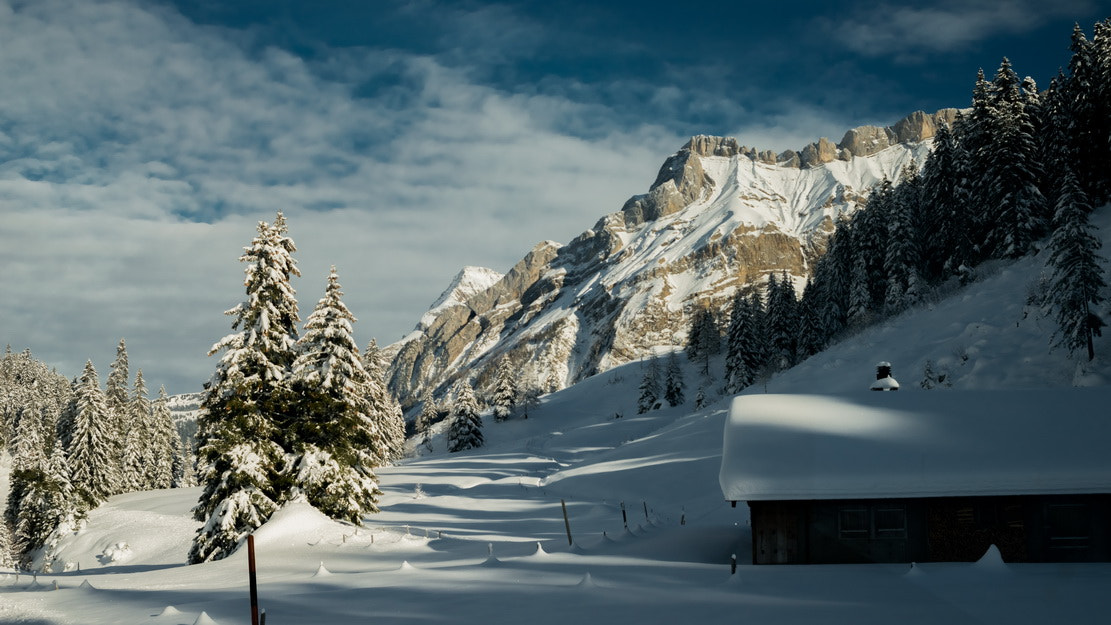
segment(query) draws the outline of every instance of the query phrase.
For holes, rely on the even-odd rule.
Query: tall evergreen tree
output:
[[[752,384],[757,373],[749,368],[749,363],[745,357],[746,344],[751,338],[751,325],[753,321],[748,298],[739,288],[733,296],[730,317],[730,322],[727,334],[727,344],[725,370],[725,389],[727,393],[735,394]]]
[[[1004,58],[989,91],[989,130],[992,139],[985,149],[987,164],[983,182],[992,226],[987,234],[987,243],[990,254],[995,257],[1018,258],[1032,251],[1034,243],[1045,230],[1041,218],[1046,212],[1045,201],[1039,188],[1038,157],[1034,126],[1029,117],[1019,81],[1008,60]]]
[[[111,494],[118,494],[130,490],[130,481],[125,457],[128,453],[128,436],[134,429],[131,419],[132,415],[129,406],[129,361],[125,341],[122,337],[117,345],[116,356],[110,367],[110,371],[106,381],[104,394],[110,422],[111,445],[114,451],[114,470],[120,478],[114,485],[114,490]]]
[[[304,335],[297,344],[298,357],[293,366],[293,389],[297,399],[297,418],[289,424],[286,462],[293,488],[313,506],[330,517],[361,524],[364,514],[378,512],[377,501],[381,493],[373,471],[385,449],[382,435],[371,419],[371,405],[368,398],[371,381],[365,370],[352,334],[355,318],[343,302],[338,276],[333,265],[329,275],[325,294],[306,321]]]
[[[638,414],[644,414],[659,407],[661,396],[661,386],[659,362],[657,357],[651,357],[643,367],[644,371],[641,383],[639,387],[640,393],[638,400]]]
[[[884,260],[887,283],[885,292],[884,311],[887,315],[893,315],[919,303],[923,295],[924,286],[921,277],[920,226],[918,215],[921,198],[921,183],[916,168],[912,165],[904,169],[899,187],[895,188],[888,215],[888,243]]]
[[[767,292],[766,325],[770,352],[769,356],[770,364],[778,370],[794,366],[797,347],[798,329],[798,315],[795,289],[789,275],[784,272],[778,281],[774,273],[769,274]]]
[[[196,519],[204,522],[193,542],[189,557],[191,564],[220,559],[231,553],[249,533],[266,521],[276,509],[281,494],[274,482],[283,450],[276,441],[290,397],[285,383],[294,359],[299,317],[291,277],[300,275],[292,256],[297,247],[288,236],[284,216],[279,212],[273,225],[260,221],[257,235],[240,259],[245,265],[247,300],[225,313],[236,318],[231,327],[237,331],[216,342],[209,355],[224,351],[202,402],[204,410],[198,421],[197,444],[202,494],[193,512]]]
[[[456,395],[453,410],[453,417],[448,429],[448,452],[453,453],[483,446],[485,441],[482,432],[482,423],[478,411],[478,404],[470,384],[465,380],[460,380],[456,388]]]
[[[363,364],[371,383],[369,387],[368,398],[371,403],[371,415],[376,428],[382,433],[384,444],[382,456],[382,463],[392,462],[402,457],[404,451],[405,435],[405,427],[404,414],[397,399],[389,389],[386,379],[387,364],[383,359],[381,350],[377,345],[376,340],[372,339],[368,344],[363,355]]]
[[[151,405],[150,411],[151,419],[151,437],[154,444],[147,446],[151,453],[147,460],[150,465],[148,472],[150,488],[163,489],[181,486],[177,479],[183,470],[182,442],[176,426],[173,422],[165,387],[160,387],[158,397]]]
[[[435,401],[430,391],[426,391],[422,400],[422,409],[416,420],[415,425],[416,434],[420,441],[420,445],[428,451],[432,451],[431,434],[432,425],[440,418],[440,410]]]
[[[68,456],[71,469],[71,481],[81,509],[87,510],[97,507],[113,493],[119,491],[120,476],[117,472],[117,449],[113,446],[114,436],[111,417],[104,394],[100,389],[97,373],[91,361],[87,361],[77,392],[77,408]]]
[[[664,383],[664,397],[671,407],[679,406],[685,402],[685,383],[682,369],[674,351],[668,355],[668,360]]]
[[[1048,263],[1053,270],[1051,279],[1050,296],[1057,311],[1058,343],[1073,352],[1086,347],[1089,361],[1095,358],[1093,335],[1098,335],[1105,324],[1094,310],[1105,300],[1102,291],[1106,286],[1098,252],[1101,244],[1088,221],[1089,201],[1072,172],[1066,172],[1059,194],[1053,234],[1049,243],[1050,255]]]
[[[492,396],[493,412],[496,421],[501,422],[509,419],[520,399],[520,392],[517,384],[516,373],[511,367],[508,357],[504,357],[500,362],[495,373],[494,387]]]

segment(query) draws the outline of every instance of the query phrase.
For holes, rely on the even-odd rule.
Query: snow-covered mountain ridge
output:
[[[547,391],[567,386],[597,373],[684,343],[691,314],[700,308],[724,303],[739,288],[760,287],[770,272],[788,272],[799,286],[809,274],[837,217],[851,214],[864,202],[870,189],[885,178],[896,180],[904,166],[925,161],[936,125],[950,121],[956,110],[948,109],[932,115],[917,112],[889,128],[864,127],[850,130],[834,152],[827,140],[816,142],[805,161],[786,152],[773,159],[730,138],[697,136],[666,160],[649,192],[630,198],[619,212],[611,213],[568,244],[541,242],[503,277],[464,298],[443,298],[421,319],[414,332],[386,350],[392,361],[389,384],[402,401],[411,405],[426,389],[443,389],[463,374],[485,387],[496,363],[507,357],[519,372],[522,386]]]

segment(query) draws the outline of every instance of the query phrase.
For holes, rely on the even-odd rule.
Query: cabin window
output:
[[[860,506],[843,506],[839,508],[838,520],[839,518],[839,534],[842,539],[853,539],[868,538],[870,533],[869,511],[866,507]]]
[[[1088,549],[1090,542],[1090,530],[1091,526],[1088,505],[1080,503],[1075,504],[1047,504],[1045,510],[1047,531],[1051,548],[1066,549]]]
[[[839,506],[838,511],[838,525],[840,538],[849,540],[858,539],[901,539],[906,537],[907,533],[906,511],[904,506],[888,504],[878,504],[874,505],[859,505]]]

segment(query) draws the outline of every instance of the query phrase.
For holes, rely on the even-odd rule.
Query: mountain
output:
[[[837,218],[851,214],[864,202],[871,187],[886,178],[896,180],[905,166],[923,163],[938,125],[952,122],[957,110],[945,109],[933,114],[917,112],[887,128],[866,126],[849,130],[837,146],[824,138],[796,152],[789,150],[778,155],[740,145],[735,138],[696,136],[666,160],[647,193],[630,198],[620,211],[602,217],[595,225],[565,246],[548,240],[537,245],[505,275],[474,269],[464,270],[408,337],[386,349],[392,361],[388,380],[393,391],[409,405],[427,389],[442,389],[464,374],[481,388],[488,385],[495,365],[506,357],[518,372],[520,386],[544,392],[566,387],[600,372],[685,343],[691,315],[701,308],[725,303],[738,288],[759,288],[769,273],[788,272],[798,288],[805,282]]]

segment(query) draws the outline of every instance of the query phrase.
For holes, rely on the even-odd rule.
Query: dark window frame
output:
[[[902,540],[907,538],[907,516],[906,505],[901,503],[878,502],[873,503],[842,504],[837,507],[838,538],[842,540]],[[848,515],[856,515],[859,517],[854,519]]]

